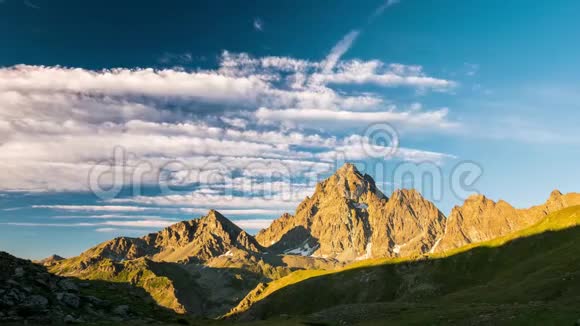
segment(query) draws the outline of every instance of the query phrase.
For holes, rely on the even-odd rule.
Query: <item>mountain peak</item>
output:
[[[53,254],[53,255],[37,261],[33,261],[35,262],[42,265],[51,265],[56,263],[60,261],[66,259],[56,254]]]
[[[334,173],[337,175],[341,175],[345,176],[354,173],[360,175],[360,173],[356,167],[353,163],[349,163],[347,162]]]
[[[375,257],[395,256],[409,252],[416,253],[423,253],[435,243],[436,237],[442,234],[445,222],[444,215],[430,202],[414,189],[402,189],[394,192],[393,198],[389,199],[378,190],[373,179],[369,175],[360,173],[353,164],[347,163],[327,179],[319,183],[313,196],[305,199],[298,207],[294,216],[285,215],[273,222],[270,227],[261,231],[256,238],[261,244],[276,252],[332,258],[345,261]]]
[[[362,174],[353,163],[345,163],[342,167],[337,170],[334,174],[322,182],[318,183],[313,197],[340,198],[345,198],[356,202],[360,201],[361,197],[365,197],[371,192],[380,198],[385,198],[385,196],[377,189],[373,178],[366,174]]]
[[[467,201],[487,201],[488,199],[485,195],[478,193],[473,193],[475,194],[471,194],[466,200]]]
[[[392,200],[394,198],[405,198],[409,199],[413,198],[422,197],[422,196],[416,189],[412,188],[413,189],[409,189],[401,188],[403,189],[398,189],[394,190],[391,196]]]
[[[206,219],[213,220],[217,221],[222,224],[233,224],[233,223],[218,211],[214,209],[210,209],[206,215],[200,218],[201,220]]]
[[[553,199],[558,198],[563,196],[562,191],[561,193],[558,189],[554,189],[550,194],[550,198]]]
[[[96,257],[107,258],[118,261],[146,257],[154,260],[175,262],[182,261],[205,261],[221,255],[234,248],[250,252],[260,252],[263,248],[248,234],[216,210],[212,209],[204,216],[195,219],[179,222],[169,226],[158,232],[149,234],[141,238],[134,238],[120,237],[103,243],[86,251],[83,255],[90,257]]]

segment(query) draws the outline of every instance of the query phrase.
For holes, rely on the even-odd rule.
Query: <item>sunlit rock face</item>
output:
[[[442,252],[460,247],[464,245],[493,239],[535,224],[549,214],[566,207],[580,204],[580,194],[572,193],[564,195],[559,190],[554,190],[544,204],[525,209],[518,209],[503,200],[495,202],[482,195],[474,195],[468,198],[462,206],[458,206],[453,209],[447,221],[447,230],[433,251]]]
[[[353,260],[377,257],[396,257],[402,255],[418,255],[428,252],[443,232],[446,218],[433,204],[425,199],[415,190],[397,190],[390,199],[378,190],[373,179],[369,175],[361,174],[353,164],[345,164],[332,176],[318,184],[313,195],[305,199],[298,207],[294,215],[284,214],[269,227],[258,234],[256,238],[261,245],[274,252],[307,255],[344,260]]]

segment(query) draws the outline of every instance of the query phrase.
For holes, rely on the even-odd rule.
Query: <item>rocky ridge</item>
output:
[[[575,193],[563,194],[555,189],[545,203],[525,209],[518,209],[503,200],[496,202],[491,200],[483,195],[474,195],[469,197],[462,206],[454,207],[448,219],[445,234],[437,242],[437,246],[433,247],[433,252],[443,252],[469,244],[490,240],[528,227],[536,223],[551,213],[570,206],[580,205],[580,194]]]
[[[141,238],[120,237],[103,243],[84,252],[81,256],[89,260],[110,259],[114,261],[130,260],[145,257],[156,261],[177,262],[204,262],[224,254],[233,249],[240,249],[249,252],[261,252],[263,249],[253,237],[230,221],[220,213],[211,209],[208,214],[200,218],[176,223],[156,233],[152,233]]]
[[[333,176],[318,184],[313,195],[305,199],[298,207],[294,215],[286,214],[274,221],[270,227],[261,231],[256,238],[261,245],[277,253],[296,254],[332,258],[345,261],[378,257],[396,257],[408,255],[418,255],[428,252],[438,237],[442,235],[446,221],[444,215],[431,203],[414,190],[396,190],[390,198],[386,197],[376,186],[374,181],[369,175],[361,174],[353,164],[345,164]]]

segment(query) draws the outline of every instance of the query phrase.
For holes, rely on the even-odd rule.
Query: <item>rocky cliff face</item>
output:
[[[361,174],[353,164],[345,164],[333,176],[318,184],[313,195],[305,199],[298,207],[294,216],[285,214],[256,236],[258,242],[273,252],[335,258],[339,260],[351,260],[375,257],[395,257],[401,255],[415,255],[427,252],[443,232],[445,223],[444,215],[431,203],[426,200],[417,192],[410,190],[401,190],[394,193],[390,200],[377,189],[374,181],[370,176]]]
[[[105,258],[115,261],[130,260],[145,257],[158,261],[177,262],[202,262],[214,257],[222,255],[235,248],[251,252],[260,252],[262,248],[255,239],[215,210],[211,210],[207,215],[198,219],[176,223],[156,233],[153,233],[141,238],[119,237],[101,244],[84,252],[81,256],[92,259],[100,259]]]
[[[172,262],[185,261],[206,261],[211,258],[225,254],[233,249],[240,249],[249,252],[261,252],[263,249],[253,237],[241,229],[217,211],[211,210],[206,216],[199,219],[181,222],[173,225],[157,233],[150,234],[142,239],[151,247],[155,248],[158,252],[153,258],[160,261],[168,261]]]
[[[412,257],[429,252],[436,242],[438,238],[442,236],[445,229],[446,219],[443,213],[432,203],[423,198],[416,190],[396,190],[385,205],[378,206],[376,210],[369,211],[369,218],[372,230],[372,235],[368,252],[370,257]]]
[[[447,222],[447,226],[444,236],[442,236],[433,250],[435,252],[442,252],[460,247],[466,244],[490,240],[517,231],[535,224],[549,214],[566,207],[580,204],[580,194],[572,193],[564,195],[555,189],[544,204],[525,209],[517,209],[504,201],[495,202],[482,195],[475,195],[468,198],[462,206],[453,208]]]

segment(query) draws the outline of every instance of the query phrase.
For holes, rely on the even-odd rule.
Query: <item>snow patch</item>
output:
[[[359,209],[368,209],[368,205],[364,203],[355,203],[354,206]]]
[[[400,245],[399,244],[395,244],[392,250],[395,254],[399,255],[402,248],[404,247],[409,243],[415,239],[410,240],[410,241]]]
[[[307,243],[306,242],[303,246],[290,250],[288,250],[283,253],[288,254],[289,254],[305,256],[310,256],[317,250],[319,246],[309,247],[311,246]]]
[[[429,251],[430,254],[434,253],[435,250],[439,244],[442,239],[442,237],[438,239],[437,239],[433,246]]]
[[[372,254],[372,242],[368,242],[365,248],[365,254],[354,259],[357,260],[361,260],[370,259]]]
[[[220,257],[233,257],[233,252],[232,254],[231,250],[228,250],[227,252],[219,256]]]
[[[393,252],[396,254],[399,254],[400,252],[401,246],[400,246],[396,244],[395,245],[393,248]]]

